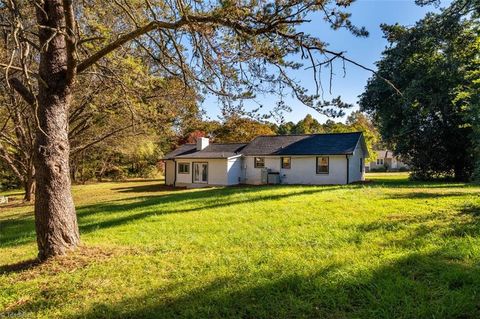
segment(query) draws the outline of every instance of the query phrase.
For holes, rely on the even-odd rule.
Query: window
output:
[[[189,174],[190,166],[190,164],[188,163],[178,163],[178,173],[181,174]]]
[[[263,157],[255,157],[254,160],[254,167],[257,168],[264,168],[265,166],[265,158]]]
[[[360,158],[360,173],[364,172],[363,171],[363,166],[364,168],[363,162],[363,158]]]
[[[291,167],[291,158],[289,157],[281,157],[281,168],[284,169],[290,169]]]
[[[329,172],[329,158],[327,157],[317,157],[316,160],[316,173],[319,174],[328,174]]]
[[[377,161],[377,165],[384,165],[384,159],[382,158],[378,158]]]

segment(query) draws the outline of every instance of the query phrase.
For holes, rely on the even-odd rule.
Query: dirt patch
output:
[[[37,259],[31,259],[13,264],[0,266],[0,274],[18,274],[18,276],[14,276],[14,281],[24,281],[33,279],[38,276],[49,275],[53,275],[65,272],[74,272],[78,269],[86,267],[91,264],[101,262],[120,255],[131,254],[128,250],[120,248],[118,249],[109,249],[102,247],[97,247],[81,246],[76,250],[67,254],[68,255],[54,257],[41,262]]]

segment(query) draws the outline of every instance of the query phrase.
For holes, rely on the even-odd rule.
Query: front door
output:
[[[208,163],[193,163],[193,182],[196,183],[207,183],[208,181]]]

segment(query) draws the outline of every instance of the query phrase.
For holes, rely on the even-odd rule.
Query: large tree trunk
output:
[[[72,82],[68,80],[67,71],[68,54],[66,40],[62,33],[52,33],[65,27],[65,15],[61,1],[55,0],[45,0],[37,10],[37,22],[44,27],[39,28],[39,37],[41,45],[44,50],[41,55],[39,70],[40,74],[37,116],[39,121],[39,126],[36,133],[35,158],[36,195],[35,208],[35,215],[37,238],[40,259],[45,259],[52,256],[65,254],[69,250],[74,249],[79,243],[79,234],[75,209],[71,193],[71,187],[69,163],[68,116],[68,110],[71,100]]]

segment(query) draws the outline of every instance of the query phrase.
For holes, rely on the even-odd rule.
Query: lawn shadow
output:
[[[87,318],[480,318],[480,267],[466,257],[462,260],[451,256],[450,246],[446,245],[433,251],[417,249],[411,250],[410,254],[384,260],[380,266],[371,265],[353,270],[347,264],[333,264],[310,274],[292,268],[287,275],[280,272],[249,273],[240,272],[234,277],[217,276],[209,282],[198,282],[194,289],[182,281],[169,285],[146,288],[142,286],[136,294],[114,302],[104,296],[92,305],[68,317],[72,319]],[[8,308],[2,315],[7,316],[23,313],[36,313],[43,310],[59,309],[59,297],[50,299],[49,296],[63,296],[62,288],[51,289],[47,287],[46,297],[39,292],[28,301]],[[423,224],[442,217],[440,213],[428,215],[386,219],[384,224],[366,225],[357,229],[359,234],[385,228],[395,232],[402,224]],[[478,215],[480,204],[469,204],[459,209],[458,218],[467,217],[461,224],[457,219],[450,221],[450,226],[457,227],[457,231],[470,231],[479,229]],[[428,236],[428,232],[414,232],[405,241]]]
[[[31,259],[12,264],[6,265],[1,265],[0,268],[0,275],[5,274],[9,275],[7,274],[15,273],[27,270],[35,267],[41,264],[41,262],[39,259],[35,258],[36,259]]]
[[[315,187],[308,188],[298,187],[298,192],[262,195],[262,190],[271,190],[267,187],[244,187],[204,189],[195,191],[181,192],[159,196],[150,196],[138,198],[132,203],[121,203],[117,204],[114,202],[81,207],[78,211],[80,229],[81,233],[86,233],[100,229],[118,226],[154,215],[159,215],[185,213],[194,212],[204,210],[211,210],[234,205],[282,199],[289,197],[332,191],[340,187],[332,187],[314,188]],[[82,220],[91,215],[124,212],[129,212],[134,211],[123,216],[97,222],[89,223],[83,223]],[[248,196],[241,199],[231,199],[230,195],[239,194],[237,193],[246,194],[255,192],[255,197]],[[161,208],[173,204],[179,204],[173,206],[176,208]],[[283,187],[277,186],[276,188],[280,189]],[[181,208],[186,205],[188,208]]]
[[[465,196],[465,193],[461,192],[447,192],[443,193],[427,192],[411,191],[413,192],[403,193],[391,193],[386,195],[387,198],[396,200],[415,199],[436,199],[448,197],[458,197]]]
[[[293,196],[311,194],[339,189],[341,186],[312,187],[292,186],[273,186],[277,190],[285,188],[296,190],[292,192],[272,195],[262,194],[263,191],[270,191],[272,186],[247,186],[248,187],[231,187],[181,191],[177,188],[162,188],[162,193],[127,199],[109,201],[77,207],[77,215],[81,234],[90,232],[105,228],[115,227],[151,216],[175,213],[186,213],[209,209],[214,209],[248,202],[252,203],[262,201],[275,200]],[[33,214],[21,218],[0,220],[0,247],[11,247],[35,241],[35,231]],[[100,214],[105,216],[102,221],[90,222],[88,217]],[[254,197],[248,196],[243,199],[231,199],[231,195],[246,194],[255,193]],[[116,191],[138,191],[135,187],[120,188]],[[165,208],[161,206],[170,206],[174,204],[173,208]],[[109,217],[110,213],[118,215]]]
[[[143,185],[134,186],[122,187],[112,188],[113,191],[116,191],[120,193],[137,193],[158,192],[166,192],[180,191],[185,189],[186,188],[175,187],[164,185],[162,182],[161,184],[157,184]]]
[[[478,187],[478,184],[472,183],[465,183],[448,180],[435,180],[427,181],[411,180],[407,178],[403,179],[390,178],[370,179],[367,178],[364,184],[357,184],[358,186],[375,187],[404,188],[461,188]]]
[[[346,275],[335,275],[343,269],[341,264],[309,275],[297,274],[282,275],[270,273],[260,274],[262,280],[239,276],[234,278],[219,277],[200,287],[186,290],[177,285],[152,288],[135,297],[125,298],[119,302],[98,302],[82,312],[71,316],[70,319],[89,318],[478,318],[480,314],[479,301],[480,273],[478,267],[456,263],[443,257],[441,251],[425,254],[412,254],[376,268]],[[29,305],[15,310],[29,310]]]

